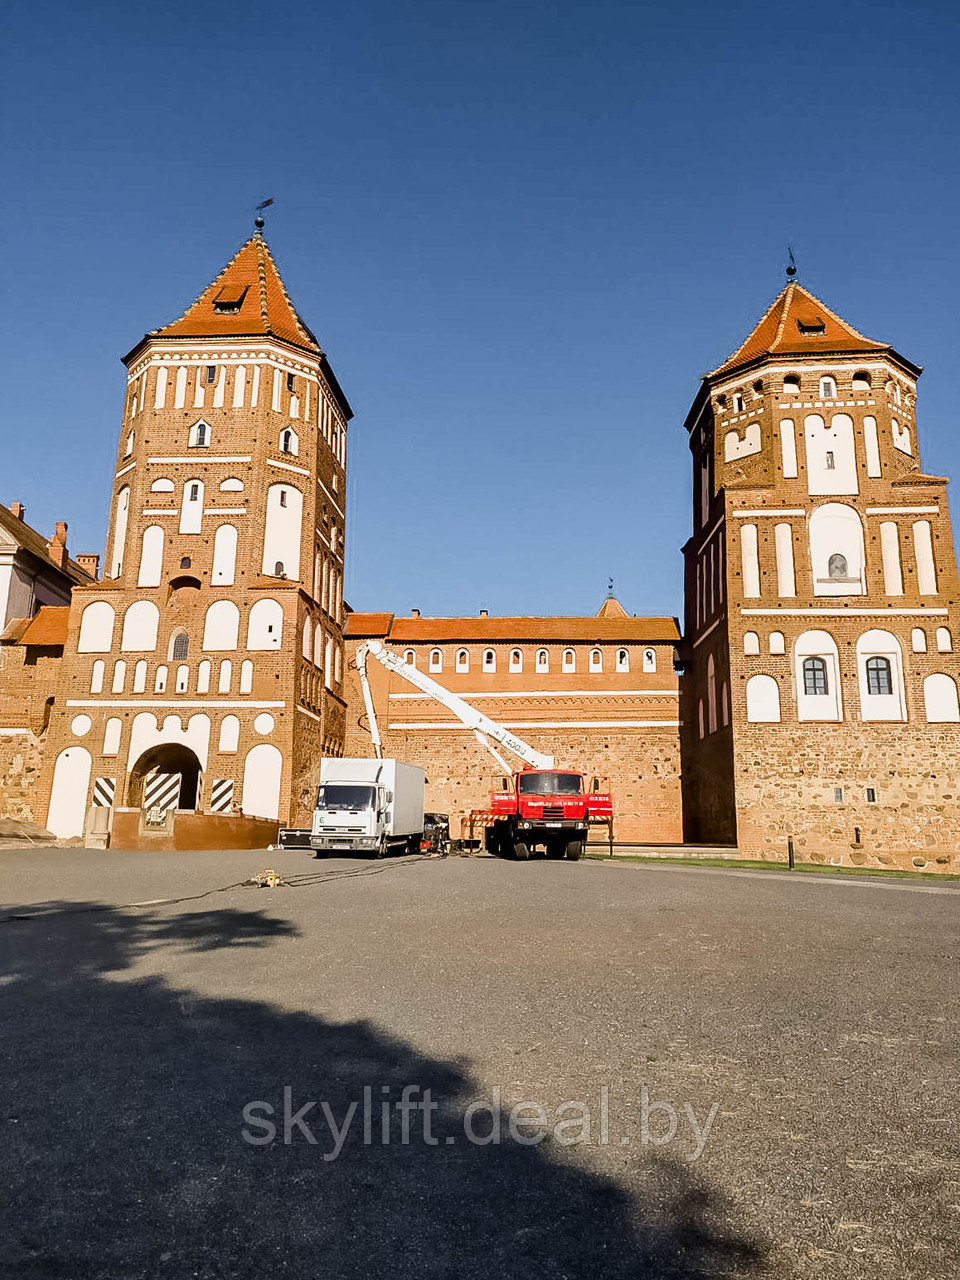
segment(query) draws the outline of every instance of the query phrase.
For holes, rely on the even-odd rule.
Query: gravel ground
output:
[[[21,1277],[399,1277],[857,1277],[948,1277],[958,1272],[960,1197],[956,1113],[958,888],[617,863],[314,859],[299,852],[152,855],[55,850],[0,852],[0,1165],[0,1274]],[[292,883],[283,889],[222,888],[273,865]],[[412,1104],[430,1092],[431,1115],[413,1110],[404,1142],[403,1088]]]

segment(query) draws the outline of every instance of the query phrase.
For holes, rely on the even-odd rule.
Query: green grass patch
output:
[[[593,852],[585,855],[588,859],[609,863],[627,862],[649,865],[663,865],[705,867],[717,867],[748,870],[770,870],[789,873],[788,863],[778,861],[708,857],[661,857],[638,855],[616,855],[612,858],[607,854]],[[794,873],[813,873],[817,874],[947,882],[960,882],[960,874],[863,867],[842,867],[804,862],[796,862]]]

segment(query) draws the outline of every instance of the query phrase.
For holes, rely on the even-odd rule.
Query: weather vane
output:
[[[786,275],[791,281],[798,275],[798,270],[792,248],[788,246],[789,264],[786,268]]]
[[[258,231],[264,227],[265,223],[262,214],[263,210],[274,204],[274,199],[270,198],[257,205],[255,211],[256,215],[255,220],[255,226]]]
[[[611,575],[608,579],[608,594],[611,598],[614,594],[614,580]]]

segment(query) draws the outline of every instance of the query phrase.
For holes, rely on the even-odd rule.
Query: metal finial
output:
[[[612,576],[608,578],[608,598],[614,598],[614,580]]]
[[[274,204],[274,199],[270,198],[260,203],[256,207],[255,227],[258,232],[262,230],[265,225],[265,221],[262,215],[262,210]]]
[[[798,275],[798,270],[792,248],[788,246],[789,263],[786,269],[786,275],[791,281]]]

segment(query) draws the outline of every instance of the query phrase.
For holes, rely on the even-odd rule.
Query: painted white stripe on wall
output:
[[[912,608],[877,609],[853,608],[839,610],[831,609],[805,609],[801,608],[769,609],[742,608],[740,613],[745,616],[819,616],[832,617],[855,616],[885,617],[936,615],[945,615],[949,612],[947,608],[918,607]]]
[[[765,516],[777,517],[788,516],[802,516],[806,514],[805,509],[795,509],[770,507],[768,508],[753,510],[736,510],[731,513],[735,518],[751,518]]]
[[[164,464],[175,463],[190,463],[195,466],[199,464],[222,463],[246,463],[252,460],[251,456],[211,456],[195,454],[190,456],[148,457],[147,462]]]
[[[866,514],[871,515],[922,514],[939,514],[939,506],[919,506],[911,507],[905,506],[895,507],[866,507]]]
[[[461,693],[457,690],[457,696],[469,699],[481,698],[486,699],[503,698],[501,699],[542,697],[546,698],[567,697],[594,697],[613,696],[622,697],[645,696],[660,696],[677,697],[679,690],[598,690],[546,691],[492,692],[478,691]],[[428,701],[432,700],[432,695],[419,693],[389,693],[391,699],[412,701],[419,700]]]
[[[562,722],[534,721],[502,723],[501,728],[518,729],[555,728],[559,729],[572,728],[648,728],[653,727],[676,728],[682,723],[678,720],[610,720],[604,721],[582,720],[570,720]],[[473,733],[473,729],[457,722],[411,722],[409,723],[389,723],[388,728],[392,730],[444,730],[449,729]]]
[[[131,470],[135,468],[137,462],[132,462],[116,472],[115,478],[119,478],[121,477]]]
[[[307,469],[295,466],[284,462],[268,459],[268,465],[286,470],[300,475],[309,476],[310,472]]]
[[[210,699],[195,701],[178,698],[174,699],[146,700],[139,698],[132,698],[111,701],[89,700],[67,700],[65,705],[81,707],[111,707],[138,706],[147,708],[154,707],[190,707],[205,708],[209,707],[250,708],[284,708],[287,704],[283,701],[255,701],[251,700],[233,701]]]

